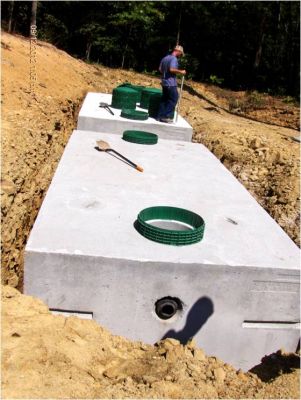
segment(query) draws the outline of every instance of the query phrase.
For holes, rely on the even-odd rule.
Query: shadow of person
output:
[[[195,302],[188,313],[185,325],[181,331],[169,330],[161,339],[172,338],[179,340],[181,344],[185,345],[188,341],[192,339],[202,327],[213,313],[214,311],[214,307],[213,303],[210,298],[206,297],[201,297]]]

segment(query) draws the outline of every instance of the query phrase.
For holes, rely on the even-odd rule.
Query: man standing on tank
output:
[[[171,54],[168,55],[163,58],[160,63],[159,70],[162,73],[161,82],[163,93],[157,118],[160,122],[171,123],[173,122],[173,116],[178,99],[178,95],[176,74],[186,75],[186,70],[179,70],[178,59],[184,55],[184,51],[182,46],[178,45],[174,47],[174,48]]]

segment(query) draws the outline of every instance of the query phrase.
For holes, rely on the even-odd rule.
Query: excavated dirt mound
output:
[[[249,374],[245,375],[213,357],[207,357],[192,345],[184,348],[171,340],[153,347],[114,337],[93,322],[51,316],[44,305],[7,287],[4,289],[3,320],[3,389],[5,398],[47,398],[144,397],[208,397],[299,398],[298,372],[281,375],[268,384]],[[115,86],[126,81],[136,84],[160,87],[158,78],[121,70],[114,70],[84,63],[44,42],[37,43],[37,84],[34,98],[29,91],[30,60],[28,39],[2,33],[1,41],[2,51],[2,162],[1,191],[2,209],[2,282],[22,290],[23,276],[23,252],[29,233],[68,139],[76,124],[78,110],[87,91],[110,93]],[[298,109],[292,105],[285,105],[279,100],[256,111],[256,118],[285,127],[259,122],[228,113],[239,111],[225,99],[225,93],[195,82],[188,82],[183,93],[181,113],[194,128],[194,141],[204,143],[243,184],[283,228],[294,241],[299,245],[299,143],[293,140],[298,133],[295,129],[298,125]],[[242,107],[244,114],[254,117],[249,108]],[[230,93],[238,102],[243,94]]]
[[[217,108],[208,107],[204,100],[199,100],[198,105],[190,106],[191,102],[184,97],[184,115],[194,128],[194,141],[205,144],[222,162],[289,235],[299,246],[300,234],[300,183],[299,179],[300,161],[300,144],[292,139],[297,136],[297,132],[293,130],[265,124],[235,116]],[[200,106],[204,108],[201,114],[198,109]]]
[[[53,316],[42,302],[29,296],[22,295],[13,288],[7,286],[2,289],[3,336],[2,377],[2,392],[3,398],[136,398],[265,398],[281,398],[298,399],[300,395],[299,380],[299,359],[297,355],[278,353],[271,356],[274,360],[273,377],[265,382],[254,373],[243,373],[215,357],[208,357],[201,349],[196,347],[193,341],[184,347],[176,339],[166,339],[153,346],[137,342],[131,342],[121,337],[113,336],[95,322],[74,317]],[[264,364],[257,367],[259,376],[267,370]]]

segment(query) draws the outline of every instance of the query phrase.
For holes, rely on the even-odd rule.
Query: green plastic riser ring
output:
[[[122,84],[117,87],[127,87],[137,91],[137,103],[140,103],[141,99],[142,90],[146,87],[145,86],[139,85],[134,85],[128,82],[126,82]]]
[[[122,109],[121,113],[121,117],[128,118],[126,119],[141,120],[147,120],[149,116],[150,115],[146,112],[137,110],[129,109]]]
[[[123,134],[122,139],[126,141],[139,144],[152,145],[157,143],[158,141],[158,136],[155,134],[149,132],[133,130],[127,130],[123,132]]]
[[[147,109],[149,108],[149,104],[150,96],[152,96],[154,94],[162,94],[162,90],[161,89],[153,88],[146,88],[142,90],[141,97],[140,108]]]
[[[149,106],[148,108],[149,116],[153,118],[157,118],[161,101],[162,97],[162,93],[155,93],[151,95],[149,99]]]
[[[112,98],[112,102],[111,106],[114,108],[119,109],[127,108],[125,109],[134,109],[136,108],[137,96],[137,91],[128,87],[118,87],[114,89],[113,88]]]
[[[155,207],[150,207],[143,210],[139,213],[134,225],[137,231],[143,236],[155,242],[177,246],[193,244],[201,241],[204,235],[205,223],[202,217],[195,213],[185,209],[165,206],[157,206]],[[153,225],[150,221],[155,222],[155,221],[160,222],[165,221],[183,227],[187,230],[171,229],[167,229]]]

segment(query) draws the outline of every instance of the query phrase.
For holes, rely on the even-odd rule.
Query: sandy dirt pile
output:
[[[94,322],[50,315],[45,305],[29,297],[21,295],[10,287],[3,290],[3,388],[5,397],[34,398],[155,397],[185,398],[194,397],[215,397],[299,398],[298,371],[278,376],[281,372],[290,372],[291,368],[282,367],[283,354],[274,355],[279,362],[277,373],[273,374],[273,382],[265,383],[254,375],[238,372],[214,357],[208,357],[193,345],[184,347],[170,340],[153,347],[112,336]],[[158,78],[121,70],[114,70],[84,63],[46,43],[37,42],[37,84],[34,99],[29,92],[29,43],[27,39],[2,33],[1,41],[2,51],[2,167],[1,188],[2,210],[2,283],[22,289],[23,277],[23,252],[29,233],[68,139],[76,125],[78,110],[87,91],[111,93],[113,88],[126,81],[137,84],[160,87]],[[273,106],[256,111],[256,118],[292,128],[279,127],[230,114],[223,109],[230,109],[223,92],[195,82],[188,82],[183,93],[181,113],[194,128],[194,141],[205,144],[232,172],[284,229],[295,242],[299,244],[299,144],[290,138],[297,136],[298,109],[292,105],[283,105],[280,100],[274,100]]]
[[[256,91],[233,91],[208,84],[193,82],[191,86],[192,90],[189,91],[193,95],[195,90],[204,99],[208,101],[211,105],[216,106],[235,115],[246,117],[248,119],[254,120],[277,126],[291,128],[296,130],[300,130],[300,116],[299,105],[289,96],[280,98],[278,97],[274,97],[266,93],[259,93]]]
[[[131,342],[121,337],[113,336],[95,322],[74,317],[53,316],[42,302],[29,296],[22,295],[15,289],[5,285],[2,289],[3,350],[2,361],[2,394],[4,398],[168,398],[299,398],[300,393],[298,365],[299,361],[297,355],[274,354],[272,375],[285,373],[266,383],[253,373],[245,373],[236,370],[215,357],[209,357],[192,342],[183,347],[176,339],[166,339],[153,346],[137,342]],[[268,373],[262,364],[256,374],[264,376],[264,372]]]

